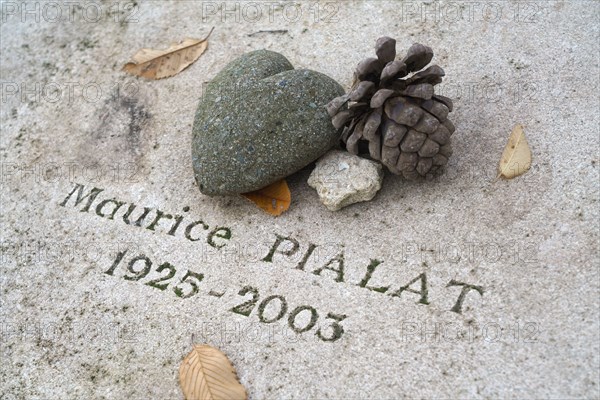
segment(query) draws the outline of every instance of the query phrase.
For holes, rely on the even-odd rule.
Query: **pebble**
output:
[[[257,190],[281,179],[303,168],[320,157],[339,141],[340,131],[334,128],[325,107],[332,99],[343,94],[344,90],[335,80],[319,72],[303,69],[296,70],[282,54],[266,50],[260,50],[244,54],[226,66],[208,85],[198,106],[193,127],[192,150],[192,162],[196,181],[202,193],[209,195],[231,195]]]
[[[381,188],[383,177],[383,170],[381,164],[340,150],[332,150],[318,160],[315,167],[308,180],[308,184],[316,190],[322,203],[331,211],[337,211],[352,204],[371,200]]]

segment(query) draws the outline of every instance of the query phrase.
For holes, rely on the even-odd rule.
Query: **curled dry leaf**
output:
[[[254,202],[259,207],[271,215],[277,216],[281,214],[289,208],[291,201],[291,194],[286,181],[283,179],[279,181],[259,190],[243,194],[241,195]]]
[[[235,371],[230,361],[222,352],[217,349],[207,345],[195,345],[192,351],[186,356],[181,365],[179,371],[179,376],[180,384],[186,400],[215,400],[219,399],[236,400],[238,399],[243,400],[247,399],[246,390],[239,382]]]
[[[524,133],[522,125],[519,124],[514,127],[507,144],[502,154],[498,170],[498,178],[502,177],[506,179],[511,179],[524,173],[530,169],[532,157],[531,152]]]
[[[133,62],[128,63],[124,65],[123,70],[128,73],[150,79],[160,79],[172,76],[177,74],[196,61],[206,50],[208,46],[208,38],[212,32],[212,28],[206,38],[202,39],[185,38],[182,42],[172,44],[167,50],[143,49],[139,50],[132,58]]]

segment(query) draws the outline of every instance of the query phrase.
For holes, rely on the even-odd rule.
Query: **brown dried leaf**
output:
[[[186,400],[188,400],[247,399],[246,389],[239,383],[237,375],[230,361],[222,352],[217,349],[207,345],[194,345],[193,349],[182,362],[179,371],[179,381]]]
[[[532,157],[531,152],[524,133],[522,125],[519,124],[514,127],[507,144],[502,154],[498,169],[498,178],[502,177],[506,179],[511,179],[524,173],[530,169]]]
[[[143,49],[139,50],[132,58],[132,62],[125,64],[122,70],[133,75],[155,80],[173,76],[182,71],[197,60],[206,50],[208,46],[208,38],[212,32],[212,28],[207,37],[203,39],[199,39],[185,38],[182,42],[172,44],[167,50]]]
[[[281,214],[289,208],[291,201],[291,193],[285,179],[283,179],[264,188],[252,192],[241,194],[245,197],[253,202],[259,207],[271,215],[277,216]]]

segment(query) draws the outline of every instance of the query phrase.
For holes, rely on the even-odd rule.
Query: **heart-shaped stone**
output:
[[[196,112],[193,128],[192,151],[192,161],[196,181],[202,193],[209,195],[223,195],[245,193],[262,188],[301,169],[321,156],[338,141],[340,132],[333,127],[325,105],[334,98],[343,94],[344,90],[337,82],[325,75],[311,70],[295,70],[285,57],[272,51],[261,50],[247,53],[228,64],[207,86]]]

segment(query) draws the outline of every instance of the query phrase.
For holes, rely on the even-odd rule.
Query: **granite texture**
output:
[[[216,346],[230,358],[251,399],[596,399],[600,398],[599,115],[599,2],[583,1],[364,1],[298,2],[298,9],[278,3],[246,2],[139,2],[133,11],[120,2],[94,2],[103,14],[97,22],[90,3],[26,2],[31,13],[39,3],[39,15],[21,14],[20,2],[0,2],[0,154],[1,158],[0,219],[0,396],[2,400],[129,399],[182,399],[177,377],[178,365],[196,342]],[[398,39],[398,50],[417,42],[432,47],[446,74],[438,93],[454,98],[455,149],[443,175],[429,182],[409,182],[388,173],[375,199],[331,213],[308,184],[309,168],[287,178],[293,197],[289,211],[274,219],[240,196],[208,197],[199,192],[190,160],[192,122],[201,93],[228,62],[252,50],[267,49],[286,55],[295,68],[321,71],[349,89],[356,62],[373,54],[373,41],[384,35]],[[169,79],[148,81],[125,75],[120,69],[139,48],[163,48],[186,37],[203,37],[215,26],[208,49],[190,68]],[[496,180],[498,162],[514,124],[522,123],[534,157],[530,171],[510,181]],[[152,261],[150,275],[139,279],[127,267],[140,254]],[[171,272],[157,269],[167,261],[178,270],[164,291],[147,283]],[[248,316],[230,310],[253,299],[252,293],[238,294],[246,285],[257,289],[259,298]],[[193,292],[187,270],[204,274],[196,295],[181,298]],[[312,307],[319,315],[313,328],[309,307],[289,319],[298,306]],[[86,187],[77,206],[75,193],[61,206],[78,183]],[[103,189],[85,212],[91,188]],[[274,322],[283,301],[274,295],[284,296],[288,310]],[[52,21],[58,4],[66,21]],[[132,270],[144,272],[145,262],[139,258]],[[128,251],[110,274],[119,253]]]
[[[263,50],[245,54],[232,62],[212,80],[198,106],[193,127],[192,158],[196,180],[201,192],[210,195],[223,195],[244,193],[259,189],[298,171],[322,155],[338,141],[340,131],[334,128],[324,106],[332,99],[344,93],[343,89],[337,82],[321,73],[304,69],[294,70],[289,62],[279,53]]]

